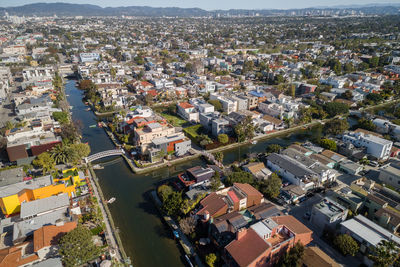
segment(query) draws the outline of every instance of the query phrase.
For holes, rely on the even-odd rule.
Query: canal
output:
[[[102,190],[106,198],[116,197],[116,201],[109,206],[114,220],[119,232],[126,252],[131,259],[134,266],[184,266],[185,261],[179,248],[168,229],[161,221],[156,209],[149,198],[149,192],[154,189],[163,180],[175,176],[179,173],[193,166],[205,164],[199,159],[173,166],[162,168],[147,174],[133,174],[122,158],[102,159],[102,164],[106,168],[96,171]],[[69,103],[72,107],[72,119],[82,121],[82,141],[89,143],[92,153],[110,149],[114,147],[102,128],[89,128],[90,125],[96,124],[96,116],[82,103],[82,92],[75,87],[76,80],[69,80],[66,85],[66,92]],[[224,163],[228,164],[245,158],[248,153],[255,153],[264,152],[267,145],[273,143],[283,145],[308,140],[321,134],[321,127],[315,127],[311,130],[304,130],[288,135],[258,142],[257,144],[239,147],[224,152]]]

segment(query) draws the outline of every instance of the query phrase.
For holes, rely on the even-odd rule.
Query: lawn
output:
[[[197,139],[198,136],[202,133],[203,127],[201,124],[196,124],[198,125],[191,126],[183,129],[183,130],[188,136],[188,137],[192,139],[192,141]]]
[[[166,112],[163,112],[160,114],[174,126],[178,127],[182,127],[187,121],[177,116],[173,115],[170,114]]]

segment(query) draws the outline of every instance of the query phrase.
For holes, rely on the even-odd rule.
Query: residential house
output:
[[[388,241],[393,241],[398,247],[400,244],[400,238],[396,236],[387,230],[363,216],[358,214],[357,216],[349,220],[345,221],[340,224],[342,233],[348,234],[354,238],[360,245],[360,250],[364,255],[368,255],[373,249],[377,247],[379,243],[383,240]],[[364,263],[371,267],[372,262],[365,257],[364,258]]]
[[[314,204],[312,209],[311,214],[310,220],[312,224],[322,229],[328,228],[335,229],[335,226],[339,223],[346,220],[348,212],[348,209],[344,207],[330,198],[326,196],[321,202]]]
[[[134,132],[135,133],[134,137],[134,141],[136,145],[140,146],[140,151],[142,154],[146,154],[152,143],[154,139],[169,136],[175,134],[176,131],[175,128],[169,125],[164,123],[154,122],[155,123],[150,123],[146,125],[142,128],[136,128]]]
[[[200,166],[196,166],[188,169],[185,172],[178,175],[179,180],[186,186],[188,187],[192,185],[198,184],[203,182],[208,181],[214,176],[216,171],[210,166],[206,168]]]
[[[57,246],[58,242],[62,236],[71,231],[77,227],[77,221],[71,221],[73,222],[61,223],[54,225],[50,225],[44,226],[33,232],[33,236],[34,250],[37,254],[41,260],[50,257],[57,255]]]
[[[292,216],[290,215],[283,216],[271,217],[254,224],[249,229],[243,228],[237,232],[236,239],[225,247],[225,260],[228,266],[273,266],[282,254],[299,242],[304,245],[309,244],[312,240],[312,231],[305,226]]]
[[[160,156],[160,154],[165,156],[165,155],[173,153],[177,156],[182,156],[189,152],[191,148],[191,140],[186,137],[183,133],[177,133],[170,135],[156,138],[152,140],[152,146],[149,151],[150,158],[151,162],[155,162]]]
[[[350,143],[357,147],[367,147],[367,153],[377,159],[381,160],[385,160],[389,158],[393,142],[373,135],[366,135],[362,133],[351,133],[347,134],[344,134],[342,140],[346,143]]]
[[[196,110],[194,106],[186,102],[182,102],[177,104],[177,110],[179,115],[183,118],[188,121],[194,122],[198,122],[199,120],[199,114]]]
[[[53,183],[53,178],[49,175],[34,180],[30,180],[17,183],[1,187],[0,190],[0,207],[4,215],[8,216],[16,213],[21,211],[21,204],[41,199],[41,200],[58,194],[67,193],[70,198],[75,197],[76,193],[75,184],[69,185],[62,183]]]
[[[271,176],[272,172],[266,168],[263,162],[254,162],[246,164],[242,167],[244,171],[251,173],[253,176],[260,180],[263,180],[268,178]]]
[[[307,190],[313,188],[317,180],[318,182],[318,174],[308,168],[302,164],[293,159],[288,156],[274,153],[271,153],[267,158],[267,167],[273,171],[277,173],[286,180],[293,184],[298,185]]]
[[[388,184],[396,188],[400,188],[400,165],[394,164],[395,163],[390,163],[383,166],[379,169],[379,180],[383,183]]]

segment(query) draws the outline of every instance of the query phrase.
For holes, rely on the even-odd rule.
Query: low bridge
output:
[[[96,160],[107,157],[113,156],[124,155],[125,153],[123,149],[112,149],[114,150],[109,150],[100,152],[89,156],[85,158],[85,162],[88,163],[89,163]]]

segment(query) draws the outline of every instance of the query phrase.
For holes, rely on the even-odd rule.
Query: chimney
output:
[[[64,225],[64,221],[60,219],[58,219],[55,223],[55,225],[59,227],[59,226],[63,226]]]
[[[210,215],[208,211],[206,209],[204,216],[204,220],[207,221],[210,219]]]
[[[239,230],[238,231],[236,235],[236,240],[239,240],[246,235],[247,231],[247,228],[243,228]]]

